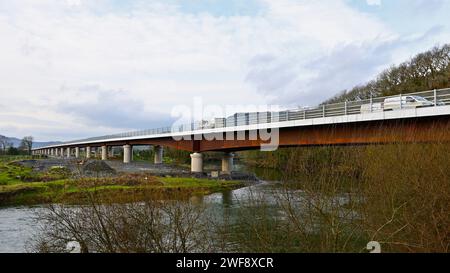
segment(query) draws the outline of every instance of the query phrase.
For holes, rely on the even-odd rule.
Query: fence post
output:
[[[323,117],[325,117],[325,105],[324,103],[322,109],[323,107]]]
[[[347,101],[345,101],[344,104],[344,112],[346,116],[348,112],[347,107]]]
[[[434,106],[437,106],[437,90],[435,89],[433,90],[434,94]]]
[[[400,96],[400,109],[402,109],[402,94],[398,95]]]
[[[304,109],[303,112],[303,119],[306,119],[306,109]]]
[[[371,93],[370,98],[370,112],[373,112],[373,98]]]

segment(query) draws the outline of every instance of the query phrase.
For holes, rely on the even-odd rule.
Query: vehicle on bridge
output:
[[[415,108],[419,107],[423,107],[434,106],[434,103],[428,100],[423,97],[415,95],[409,96],[399,96],[386,98],[383,102],[365,104],[361,105],[361,113],[365,113],[386,111],[390,111],[394,110]],[[436,105],[446,105],[442,101],[438,101]]]
[[[400,100],[400,96],[396,97],[386,98],[384,101],[384,110],[386,111],[390,110],[394,110],[410,108],[425,107],[430,106],[434,106],[434,103],[420,96],[414,95],[412,96],[401,96]]]

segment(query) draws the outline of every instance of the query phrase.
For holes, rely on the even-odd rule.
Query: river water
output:
[[[39,224],[37,220],[37,214],[45,210],[45,206],[34,206],[32,207],[24,206],[14,207],[0,208],[0,253],[18,253],[27,251],[27,244],[35,233]],[[250,194],[267,193],[272,187],[280,175],[276,170],[270,170],[257,168],[253,168],[240,164],[235,165],[236,170],[255,173],[262,181],[258,184],[230,191],[215,193],[198,199],[198,201],[205,203],[219,213],[223,213],[224,209],[238,209],[245,202]],[[205,165],[205,171],[219,168],[216,164]]]

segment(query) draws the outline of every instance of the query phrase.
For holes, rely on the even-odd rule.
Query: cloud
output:
[[[97,126],[121,128],[125,130],[130,130],[134,128],[151,128],[152,126],[161,127],[171,124],[174,120],[166,115],[146,111],[144,102],[138,98],[128,97],[126,90],[109,90],[103,89],[99,86],[95,85],[93,86],[84,86],[75,92],[81,95],[84,93],[89,93],[89,98],[83,101],[77,100],[73,100],[61,102],[57,105],[57,111],[72,115],[83,124],[90,126]]]
[[[326,99],[342,89],[367,80],[383,67],[407,57],[445,39],[448,30],[445,19],[440,29],[419,41],[416,37],[422,37],[422,32],[411,32],[414,43],[404,47],[403,38],[381,19],[353,8],[347,0],[333,1],[256,0],[252,2],[252,12],[239,13],[233,3],[223,15],[218,8],[190,8],[179,1],[122,1],[102,0],[96,1],[18,0],[0,2],[0,34],[3,38],[0,53],[0,74],[2,78],[0,91],[3,96],[0,111],[0,133],[14,136],[33,135],[39,140],[61,140],[107,134],[125,130],[157,127],[171,122],[170,114],[172,107],[182,104],[191,105],[193,97],[201,97],[206,104],[259,104],[272,103],[310,105]],[[397,41],[398,46],[384,47],[391,41]]]
[[[381,4],[381,0],[366,0],[367,5],[372,6],[380,6]]]

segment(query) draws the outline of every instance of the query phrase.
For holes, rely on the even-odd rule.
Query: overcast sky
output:
[[[207,104],[276,104],[284,106],[314,105],[342,90],[367,81],[388,66],[402,62],[415,54],[435,46],[450,42],[450,0],[355,0],[315,1],[287,0],[91,0],[0,0],[0,134],[17,137],[32,135],[39,141],[72,139],[169,125],[173,119],[170,114],[173,106],[183,104],[192,105],[194,97],[199,97]]]

